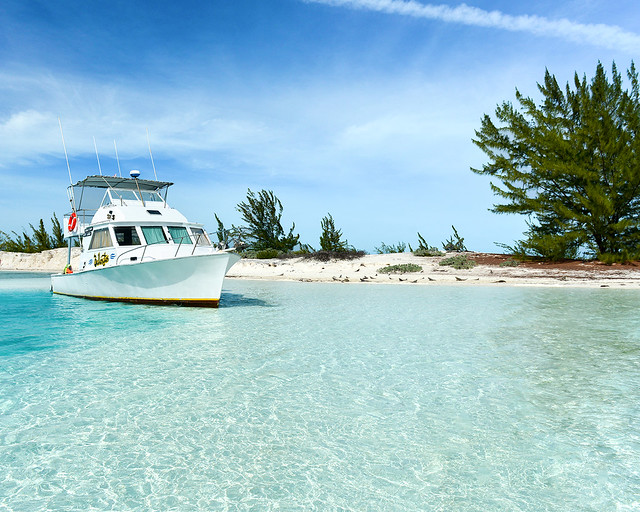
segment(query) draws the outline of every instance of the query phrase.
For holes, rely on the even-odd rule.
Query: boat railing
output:
[[[143,262],[148,246],[163,246],[167,245],[163,242],[158,242],[160,243],[155,243],[139,245],[120,253],[116,259],[116,265],[120,264],[121,259],[126,255],[131,255],[128,257],[132,257],[131,253],[142,251],[141,258],[135,262],[139,263]],[[193,243],[193,238],[190,236],[181,238],[173,258],[177,257],[183,244],[183,239],[188,238],[190,239],[193,246],[190,255],[194,254],[200,240],[201,234],[198,234],[196,238],[195,243]]]

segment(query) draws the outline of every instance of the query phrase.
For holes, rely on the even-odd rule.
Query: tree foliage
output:
[[[640,96],[638,74],[633,63],[627,73],[631,90],[623,88],[623,78],[613,63],[610,82],[600,61],[594,77],[590,81],[575,74],[573,83],[561,88],[554,75],[546,71],[543,84],[537,84],[542,97],[540,104],[516,91],[518,107],[507,101],[497,107],[495,114],[498,125],[486,114],[473,142],[489,156],[489,162],[473,171],[497,179],[490,184],[493,192],[505,202],[493,205],[493,212],[529,215],[529,229],[519,247],[530,254],[557,259],[574,255],[584,249],[598,255],[636,251],[640,241]]]
[[[11,235],[0,230],[0,250],[11,252],[33,253],[65,246],[64,234],[60,223],[55,213],[51,219],[52,225],[52,234],[48,233],[41,218],[37,228],[30,224],[31,232],[31,236],[24,230],[21,235],[12,230]]]
[[[322,232],[320,238],[320,246],[322,251],[339,252],[343,252],[348,250],[348,243],[346,240],[342,240],[342,231],[336,228],[334,220],[330,213],[321,220],[321,226]]]
[[[293,250],[299,240],[299,235],[294,235],[295,222],[286,236],[281,223],[281,219],[283,208],[281,201],[276,197],[273,191],[262,190],[256,195],[252,190],[248,189],[246,202],[242,202],[237,205],[237,209],[242,215],[242,219],[247,225],[243,231],[244,239],[252,250],[275,249],[285,252]]]
[[[463,252],[468,251],[464,243],[464,238],[460,237],[455,227],[452,224],[453,235],[448,239],[442,243],[443,249],[448,252]]]

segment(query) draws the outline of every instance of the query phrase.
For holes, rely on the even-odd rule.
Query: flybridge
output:
[[[132,178],[114,177],[99,175],[94,175],[86,178],[76,183],[73,187],[84,187],[105,189],[110,188],[120,190],[159,191],[172,185],[172,182],[165,182],[153,180],[137,179]]]
[[[166,201],[168,189],[174,183],[161,181],[140,179],[136,177],[128,178],[115,176],[92,175],[68,187],[68,195],[77,219],[79,230],[65,229],[65,237],[74,237],[82,234],[85,227],[89,225],[93,217],[97,212],[99,208],[110,205],[122,207],[140,205],[144,207],[152,204],[167,208],[168,206]],[[65,215],[66,227],[72,214]],[[133,172],[131,176],[136,176],[140,173]]]

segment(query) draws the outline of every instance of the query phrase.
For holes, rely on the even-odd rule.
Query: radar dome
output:
[[[130,172],[130,176],[133,178],[138,178],[140,175],[140,171],[138,170],[131,170]]]

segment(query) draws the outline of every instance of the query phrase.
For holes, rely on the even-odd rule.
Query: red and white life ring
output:
[[[75,212],[73,212],[69,218],[68,223],[68,230],[71,232],[75,231],[75,230],[77,226],[77,216]]]

